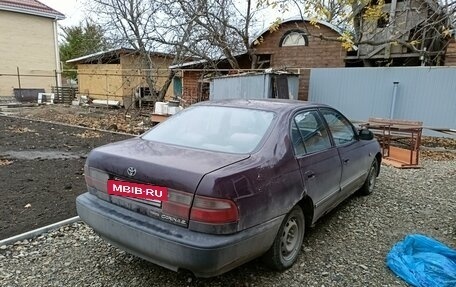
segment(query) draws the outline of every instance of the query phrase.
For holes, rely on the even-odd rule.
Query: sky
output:
[[[59,21],[59,25],[63,26],[78,25],[81,20],[83,20],[84,16],[82,5],[83,0],[37,0],[48,6],[62,13],[66,16],[66,20]]]
[[[37,0],[62,13],[66,16],[66,19],[59,21],[60,26],[65,26],[78,25],[84,18],[83,3],[87,0]],[[272,22],[277,17],[277,13],[274,11],[267,11],[263,20],[264,21],[263,26],[266,26]],[[282,18],[286,18],[292,16],[292,13],[287,13],[287,15],[280,15]]]

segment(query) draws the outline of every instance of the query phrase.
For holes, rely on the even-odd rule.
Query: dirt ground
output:
[[[115,131],[133,134],[140,134],[151,127],[150,115],[152,114],[152,110],[148,109],[134,109],[130,110],[99,107],[86,107],[62,105],[51,105],[47,106],[40,106],[29,108],[21,108],[13,111],[16,116],[49,121],[58,122],[81,126]]]
[[[68,127],[10,118],[0,116],[0,240],[27,231],[76,216],[75,203],[76,196],[86,191],[83,175],[83,167],[86,155],[93,148],[114,141],[125,139],[129,136],[91,131],[85,129]]]

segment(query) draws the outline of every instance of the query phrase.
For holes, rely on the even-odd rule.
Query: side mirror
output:
[[[373,132],[367,129],[361,129],[359,132],[359,139],[362,140],[370,140],[374,139],[374,135]]]

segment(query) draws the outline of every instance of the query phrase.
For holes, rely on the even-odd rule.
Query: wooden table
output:
[[[420,166],[419,158],[421,141],[422,129],[423,129],[422,122],[414,121],[397,120],[376,118],[370,118],[368,123],[364,125],[371,129],[377,138],[382,148],[384,162],[399,168],[419,168]]]

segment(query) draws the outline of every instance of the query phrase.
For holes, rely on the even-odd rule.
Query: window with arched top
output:
[[[304,31],[300,30],[290,30],[285,33],[282,37],[279,45],[280,47],[293,46],[307,46],[308,44],[308,39]]]

